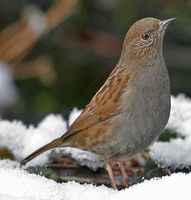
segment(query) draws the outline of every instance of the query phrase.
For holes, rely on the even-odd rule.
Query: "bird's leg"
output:
[[[109,162],[106,162],[105,164],[107,172],[108,172],[111,184],[113,188],[113,189],[117,189],[117,187],[115,181],[113,172],[111,166]]]
[[[119,169],[120,167],[121,175],[122,175],[125,186],[128,187],[129,185],[128,180],[128,176],[125,170],[124,163],[123,161],[119,161],[118,163]]]

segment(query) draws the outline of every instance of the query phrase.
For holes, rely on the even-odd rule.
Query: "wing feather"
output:
[[[104,121],[122,112],[122,108],[120,108],[120,98],[123,92],[127,87],[130,76],[125,72],[125,68],[122,68],[116,67],[112,72],[109,77],[104,84],[92,99],[80,115],[73,123],[70,127],[67,133],[63,135],[63,138],[66,138],[74,134],[90,127],[102,121]]]

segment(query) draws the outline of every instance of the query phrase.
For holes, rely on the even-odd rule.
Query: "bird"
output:
[[[163,40],[165,31],[169,24],[174,18],[166,20],[161,20],[151,17],[146,17],[135,22],[128,31],[123,42],[121,54],[117,64],[105,82],[82,112],[63,135],[42,147],[21,161],[22,166],[40,154],[55,147],[73,147],[92,152],[98,155],[100,159],[105,163],[105,167],[108,173],[112,187],[117,190],[117,187],[111,165],[114,162],[118,163],[124,180],[127,184],[128,177],[125,171],[123,163],[124,159],[134,155],[142,151],[158,139],[159,135],[163,130],[168,121],[169,117],[171,103],[170,100],[170,84],[168,72],[163,56]]]

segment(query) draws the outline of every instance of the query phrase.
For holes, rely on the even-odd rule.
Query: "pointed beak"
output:
[[[163,30],[165,30],[168,26],[170,22],[176,19],[177,18],[173,18],[169,19],[160,21],[159,26],[160,24],[160,29]]]

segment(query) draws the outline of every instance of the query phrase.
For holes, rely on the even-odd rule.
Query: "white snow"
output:
[[[159,164],[163,166],[168,166],[174,168],[180,168],[187,167],[191,166],[191,99],[190,99],[184,96],[186,95],[181,94],[176,97],[171,96],[171,104],[172,102],[170,118],[166,128],[171,130],[175,132],[180,136],[182,136],[182,137],[174,139],[172,139],[168,142],[155,142],[150,148],[150,154],[152,158],[153,159]]]
[[[6,108],[14,104],[18,99],[19,95],[15,85],[13,81],[13,78],[12,73],[9,67],[4,63],[0,60],[0,95],[0,112]]]
[[[71,125],[80,114],[81,114],[82,110],[78,110],[77,108],[74,108],[70,114],[69,119],[69,125]]]
[[[44,145],[57,137],[61,136],[66,130],[66,123],[62,118],[60,115],[48,115],[37,127],[31,126],[27,127],[20,121],[16,121],[10,122],[6,120],[1,120],[0,123],[0,146],[5,146],[11,150],[17,160],[21,160],[22,159],[31,153],[35,150],[43,145]],[[47,152],[34,159],[31,163],[32,165],[41,164],[42,164],[48,160],[48,154],[51,152]]]
[[[190,190],[191,174],[173,174],[170,176],[163,177],[162,179],[154,179],[138,184],[126,189],[119,191],[107,188],[106,186],[101,186],[97,187],[92,185],[81,185],[77,183],[73,182],[69,182],[60,184],[46,178],[42,177],[38,175],[30,174],[22,169],[18,167],[13,167],[13,163],[11,162],[9,167],[9,162],[1,164],[3,163],[0,160],[0,199],[3,200],[91,200],[109,200],[107,199],[114,200],[129,199],[138,200],[143,199],[152,200],[171,199],[175,200],[184,199],[189,199],[190,194]]]
[[[183,136],[191,136],[191,99],[187,97],[183,94],[180,94],[176,97],[172,96],[171,99],[171,111],[169,121],[166,127],[172,130]]]

